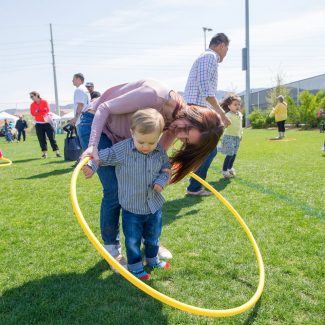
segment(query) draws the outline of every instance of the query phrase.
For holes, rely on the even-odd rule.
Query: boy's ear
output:
[[[132,129],[130,129],[131,135],[133,138],[134,133]]]

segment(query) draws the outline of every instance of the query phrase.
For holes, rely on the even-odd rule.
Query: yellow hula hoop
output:
[[[2,163],[1,162],[0,167],[4,167],[9,166],[13,163],[12,162],[10,159],[2,157],[1,159],[0,157],[0,161],[4,161],[7,163]]]
[[[103,258],[127,280],[142,291],[156,299],[166,304],[183,311],[193,314],[211,317],[228,317],[240,314],[252,308],[258,301],[263,291],[265,278],[264,267],[262,257],[254,237],[245,223],[238,213],[222,195],[206,182],[193,173],[188,174],[202,184],[216,196],[230,211],[241,225],[250,241],[253,247],[257,259],[259,271],[259,282],[257,290],[250,300],[241,306],[229,309],[219,310],[205,309],[183,303],[163,294],[149,286],[134,276],[120,265],[104,248],[89,227],[83,216],[78,203],[76,191],[76,184],[78,175],[82,167],[91,159],[88,156],[79,162],[72,175],[70,187],[70,197],[74,212],[81,227],[90,241]]]

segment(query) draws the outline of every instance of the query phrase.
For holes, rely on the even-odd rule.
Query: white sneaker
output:
[[[173,257],[171,253],[168,249],[161,245],[159,247],[158,253],[158,257],[161,259],[172,259]]]
[[[229,169],[228,171],[232,176],[236,176],[236,172],[234,168]]]
[[[234,176],[228,171],[222,171],[222,173],[225,179],[229,179],[230,178]]]

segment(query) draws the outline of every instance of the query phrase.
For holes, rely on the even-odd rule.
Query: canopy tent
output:
[[[61,120],[70,120],[74,118],[74,112],[72,111],[68,113],[62,116],[61,115]]]
[[[0,120],[6,120],[16,122],[18,119],[19,118],[15,116],[3,111],[4,112],[0,112]]]
[[[61,117],[58,115],[52,112],[49,113],[49,114],[53,120],[61,120]]]

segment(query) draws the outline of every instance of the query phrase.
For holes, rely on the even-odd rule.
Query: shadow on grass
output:
[[[67,173],[69,173],[73,171],[72,167],[64,169],[53,170],[49,172],[38,174],[31,176],[23,178],[16,178],[16,180],[20,180],[23,179],[28,180],[37,179],[46,178],[50,176],[54,176],[61,175]]]
[[[14,160],[13,163],[14,164],[24,163],[37,160],[41,160],[43,158],[30,158],[28,159]]]
[[[0,299],[0,324],[82,324],[167,324],[166,318],[162,313],[162,303],[148,296],[118,275],[112,274],[103,279],[102,275],[108,268],[106,261],[101,261],[84,273],[71,273],[54,275],[26,283],[21,286],[4,292]]]
[[[46,162],[46,165],[53,164],[58,164],[67,163],[71,163],[71,167],[74,163],[73,161],[57,160],[53,160],[55,161],[50,161]]]
[[[231,183],[231,179],[226,179],[222,178],[218,181],[214,182],[209,182],[210,185],[215,188],[218,192],[222,192],[222,190],[223,190]]]
[[[239,183],[254,190],[264,194],[269,195],[279,200],[284,202],[289,205],[299,209],[311,215],[316,216],[320,218],[325,218],[325,214],[320,211],[315,209],[315,208],[310,206],[304,202],[305,203],[303,203],[292,198],[286,195],[278,193],[269,188],[265,187],[260,184],[243,179],[237,176],[234,180]]]
[[[197,209],[193,206],[200,203],[206,198],[202,197],[194,196],[186,196],[184,193],[184,197],[172,200],[168,200],[163,206],[163,225],[166,225],[172,223],[177,219],[189,215],[193,215],[197,214],[200,210],[200,208]],[[191,210],[184,213],[184,210],[181,215],[178,215],[180,211],[184,208],[189,208],[187,207],[191,207]]]
[[[202,208],[196,208],[193,206],[200,203],[204,200],[208,199],[207,197],[191,196],[185,195],[184,191],[184,197],[172,200],[168,200],[163,206],[163,225],[169,224],[173,222],[178,218],[184,217],[188,215],[194,215],[198,213]],[[218,181],[214,182],[208,182],[213,187],[219,192],[226,188],[231,182],[231,180],[222,178]],[[184,208],[188,208],[189,207],[193,208],[186,213],[182,212],[182,215],[178,215],[180,211]]]
[[[250,325],[254,323],[258,315],[258,312],[260,308],[261,304],[261,302],[262,298],[260,298],[258,302],[256,304],[253,309],[250,313],[248,317],[243,324],[244,325]]]

